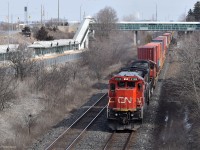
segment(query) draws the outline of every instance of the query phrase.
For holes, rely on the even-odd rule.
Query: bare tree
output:
[[[107,68],[108,64],[108,59],[105,57],[108,57],[105,52],[102,46],[103,46],[101,42],[97,42],[96,40],[96,42],[92,44],[90,50],[88,50],[83,53],[82,54],[83,59],[84,63],[86,63],[89,67],[90,71],[91,69],[95,75],[95,76],[98,80],[98,81],[102,78],[103,72],[103,70]]]
[[[21,80],[29,74],[31,74],[34,67],[36,63],[37,62],[33,59],[32,58],[32,52],[31,50],[27,50],[25,47],[25,45],[20,45],[17,51],[13,52],[9,52],[8,59],[11,63],[10,67],[11,66],[15,71],[15,74],[18,79],[20,77]]]
[[[184,90],[187,92],[191,92],[190,95],[191,99],[196,102],[199,110],[200,108],[200,75],[199,77],[200,71],[200,45],[199,47],[200,38],[199,33],[193,33],[193,34],[188,36],[187,38],[183,39],[179,47],[179,49],[177,52],[179,60],[181,61],[184,67],[182,69],[182,78],[183,84],[182,82],[183,92]],[[194,94],[191,94],[192,93]]]
[[[75,62],[77,63],[66,63],[65,66],[68,67],[68,68],[73,80],[75,80],[78,72],[79,72],[81,65],[81,63],[79,62]]]
[[[96,36],[97,34],[100,38],[103,37],[108,37],[112,29],[113,30],[115,28],[115,24],[118,20],[117,14],[115,10],[113,8],[109,7],[105,7],[104,9],[100,10],[97,14],[95,18],[96,18],[96,22],[98,23],[98,28],[96,30]]]
[[[28,134],[30,137],[31,133],[31,129],[34,125],[36,121],[36,120],[35,116],[30,113],[28,115],[28,113],[24,115],[24,120],[26,125],[28,129]]]
[[[66,93],[69,80],[72,78],[72,73],[68,65],[61,66],[55,65],[54,65],[47,69],[42,67],[35,72],[38,72],[34,74],[34,79],[35,81],[33,83],[37,91],[39,91],[43,93],[45,97],[45,101],[46,99],[48,102],[48,106],[51,107],[56,107],[60,101],[64,101],[66,97]]]
[[[15,97],[15,90],[17,86],[17,84],[15,80],[14,79],[14,78],[9,70],[10,69],[4,68],[0,68],[0,103],[1,107],[0,105],[0,110],[3,110],[5,107],[5,103],[9,101],[10,100]]]
[[[89,50],[88,50],[82,54],[83,62],[88,65],[90,70],[94,73],[95,77],[99,82],[103,75],[103,74],[108,67],[112,65],[121,62],[119,61],[126,63],[129,61],[129,57],[126,57],[126,61],[122,60],[126,54],[127,50],[131,47],[131,37],[130,35],[129,37],[127,32],[121,32],[119,33],[115,32],[109,35],[111,36],[111,37],[107,39],[104,39],[93,41],[91,45]]]

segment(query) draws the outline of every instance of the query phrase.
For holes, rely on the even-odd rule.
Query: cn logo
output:
[[[118,97],[118,103],[125,104],[123,103],[129,102],[127,103],[132,103],[132,99],[131,96],[128,100],[128,97]]]

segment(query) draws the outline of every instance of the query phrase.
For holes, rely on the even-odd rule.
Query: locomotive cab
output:
[[[157,74],[157,69],[156,71],[157,67],[157,66],[153,61],[149,60],[137,60],[139,61],[134,61],[131,65],[131,67],[137,67],[149,70],[149,75],[151,79],[156,78]]]
[[[156,63],[152,62],[154,61],[148,60],[137,60],[139,61],[134,61],[131,65],[131,67],[137,67],[145,69],[148,71],[149,81],[145,81],[149,83],[149,89],[151,93],[152,96],[153,92],[153,88],[155,88],[156,84],[157,74],[158,76],[157,72],[158,72]]]
[[[110,79],[109,84],[109,93],[108,91],[109,100],[107,110],[107,118],[109,122],[109,127],[114,130],[118,130],[131,129],[131,131],[134,127],[134,124],[138,121],[142,121],[143,117],[143,112],[145,104],[145,99],[144,95],[145,91],[145,83],[144,78],[141,77],[138,73],[134,72],[121,72],[117,75]]]

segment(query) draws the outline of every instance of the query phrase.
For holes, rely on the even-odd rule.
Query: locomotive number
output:
[[[127,102],[130,103],[132,103],[132,97],[128,98],[129,97],[118,97],[118,103],[122,103],[123,104]]]

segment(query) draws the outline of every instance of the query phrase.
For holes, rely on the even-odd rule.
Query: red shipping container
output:
[[[159,67],[162,67],[163,63],[163,58],[162,49],[161,45],[162,47],[161,43],[160,43],[150,42],[152,43],[148,43],[147,45],[154,46],[156,46],[156,51],[157,63]]]
[[[171,34],[172,33],[164,33],[163,36],[167,36],[168,42],[168,47],[170,43],[171,41],[171,37],[172,39]]]
[[[150,60],[156,63],[156,66],[157,64],[157,51],[156,46],[152,46],[147,44],[147,45],[142,46],[138,47],[137,51],[138,53],[137,55],[139,60]],[[158,69],[158,65],[157,68],[157,72],[159,68]]]
[[[167,45],[168,41],[166,36],[159,36],[159,38],[163,38],[164,40],[165,48],[165,52],[167,49]]]
[[[166,43],[167,45],[166,41],[166,37],[158,37],[154,39],[153,38],[152,42],[157,42],[155,43],[161,42],[162,44],[162,51],[164,56],[165,56],[167,47]]]

